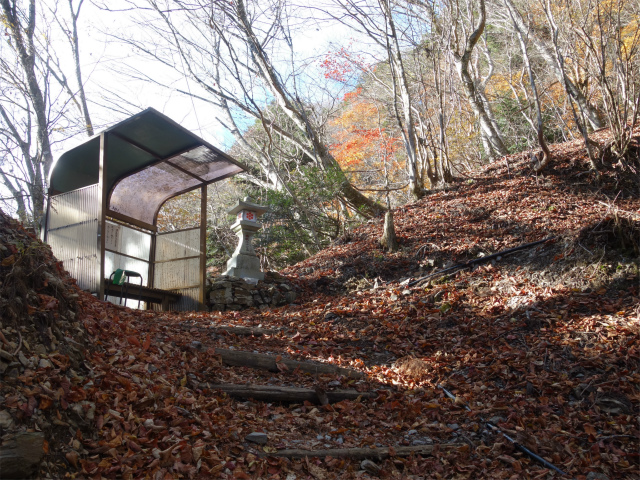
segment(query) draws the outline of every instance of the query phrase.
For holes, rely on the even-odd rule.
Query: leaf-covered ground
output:
[[[282,272],[303,291],[296,304],[276,309],[220,313],[161,313],[133,311],[101,302],[86,293],[75,292],[72,306],[37,296],[44,283],[30,285],[38,299],[37,312],[76,312],[69,321],[82,322],[90,345],[82,361],[55,345],[36,350],[39,332],[31,332],[29,347],[21,343],[26,362],[15,366],[12,380],[1,385],[0,409],[10,416],[2,435],[21,429],[43,430],[48,436],[41,476],[72,478],[317,478],[522,478],[631,479],[640,476],[638,415],[640,402],[639,284],[640,204],[637,182],[625,183],[625,172],[610,166],[599,182],[587,173],[579,143],[555,146],[553,166],[542,178],[533,175],[526,159],[512,156],[443,191],[394,212],[402,250],[387,254],[376,245],[383,224],[378,219],[348,234],[329,249]],[[319,391],[346,388],[377,392],[375,397],[324,405],[271,403],[233,399],[209,386],[218,383],[311,387]],[[329,375],[311,375],[283,368],[277,373],[222,365],[216,347],[266,353],[285,358],[331,363],[365,372],[363,381]],[[328,457],[291,460],[269,456],[279,450],[422,445],[438,445],[430,456],[393,457],[362,470],[360,461]],[[410,287],[409,282],[453,265],[552,236],[546,243],[446,276],[436,276]],[[279,330],[267,337],[239,336],[218,331],[221,325],[258,326]],[[27,339],[26,326],[3,319],[4,350],[15,350],[20,330]],[[566,473],[565,477],[517,450],[505,436],[487,427],[487,422]],[[244,439],[251,432],[266,432],[269,441],[261,446]],[[3,275],[17,261],[3,254]],[[456,397],[448,399],[442,386]]]

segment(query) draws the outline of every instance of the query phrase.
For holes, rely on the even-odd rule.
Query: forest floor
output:
[[[3,310],[1,343],[0,431],[6,451],[17,432],[41,432],[44,455],[36,474],[44,478],[218,478],[329,479],[333,478],[490,479],[524,478],[629,479],[640,477],[640,326],[640,196],[638,179],[609,164],[598,181],[590,174],[579,142],[553,146],[554,159],[544,175],[534,176],[526,154],[510,156],[394,212],[400,250],[389,254],[376,245],[383,223],[378,218],[350,232],[328,249],[280,273],[300,289],[296,303],[282,308],[219,313],[164,313],[137,311],[105,303],[75,288],[51,254],[15,223],[0,216],[0,306]],[[234,398],[211,386],[219,383],[308,388],[316,392],[318,402],[271,402]],[[224,365],[216,348],[275,355],[276,372]],[[387,458],[358,459],[325,454],[301,459],[276,457],[281,450],[371,449],[390,446]],[[306,373],[283,364],[288,359],[322,362],[360,371],[364,377]],[[552,236],[547,242],[445,275],[437,274],[440,270]],[[273,330],[262,336],[240,335],[220,330],[221,325]],[[354,389],[362,396],[334,403],[328,401],[330,391]],[[403,447],[423,448],[421,454],[404,455]],[[549,463],[538,461],[517,447],[524,447]],[[604,143],[607,134],[599,131],[593,138]]]

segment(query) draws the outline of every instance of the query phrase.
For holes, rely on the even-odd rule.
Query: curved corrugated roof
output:
[[[150,225],[155,225],[157,213],[164,202],[172,197],[210,183],[232,176],[246,169],[243,165],[184,128],[152,107],[111,127],[80,145],[64,153],[54,165],[50,179],[50,194],[63,193],[98,183],[100,163],[100,135],[106,134],[106,154],[105,158],[106,186],[109,193],[108,212],[119,214]]]

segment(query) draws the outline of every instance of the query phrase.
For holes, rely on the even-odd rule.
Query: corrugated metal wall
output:
[[[47,234],[47,241],[51,247],[55,256],[63,262],[65,268],[77,281],[80,288],[94,292],[99,291],[100,279],[100,253],[98,244],[99,210],[100,205],[98,184],[51,197],[50,209],[48,217]]]
[[[99,191],[98,184],[51,197],[47,229],[47,240],[57,258],[63,262],[64,266],[77,281],[80,288],[98,293],[100,282],[100,253],[98,237],[99,218]],[[197,310],[199,306],[201,285],[200,258],[200,227],[156,235],[156,242],[153,287],[173,291],[182,295],[180,301],[169,306],[171,310]],[[135,271],[141,274],[144,286],[149,286],[149,264],[151,256],[152,234],[107,220],[105,236],[105,273],[107,277],[118,268]],[[138,301],[130,299],[126,306],[137,307]],[[108,298],[118,303],[119,299]]]
[[[173,232],[158,234],[156,238],[156,246],[154,270],[154,288],[174,291],[182,295],[181,301],[170,306],[170,310],[198,310],[200,287],[200,227]]]

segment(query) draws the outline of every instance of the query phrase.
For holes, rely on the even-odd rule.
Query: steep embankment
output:
[[[555,471],[516,448],[504,434],[575,478],[638,478],[638,410],[640,402],[638,245],[640,214],[638,183],[624,181],[628,173],[609,165],[598,183],[586,172],[579,143],[555,146],[553,168],[542,177],[533,177],[526,158],[511,156],[447,190],[434,193],[395,212],[401,250],[389,255],[376,245],[383,224],[377,220],[357,229],[329,249],[283,272],[304,291],[297,304],[271,310],[218,313],[161,314],[134,311],[105,304],[66,286],[61,298],[47,289],[53,282],[28,287],[59,301],[34,304],[38,315],[54,304],[61,319],[75,308],[91,345],[80,366],[62,349],[64,334],[58,344],[38,352],[38,339],[22,347],[28,365],[12,359],[17,373],[8,383],[6,369],[0,394],[3,442],[18,430],[43,430],[49,445],[40,472],[55,477],[68,472],[86,477],[136,478],[550,478]],[[550,236],[554,240],[447,276],[434,275],[431,280],[408,286],[408,282],[446,267]],[[235,399],[220,390],[220,385],[258,385],[298,399],[288,402]],[[39,324],[27,310],[20,323],[3,321],[7,352],[17,348],[18,332]],[[355,371],[309,373],[289,360],[316,361]],[[272,371],[230,365],[238,359],[228,352],[247,351],[242,357],[255,366],[264,361]],[[305,460],[275,456],[290,449],[323,451]],[[391,458],[361,462],[385,446]],[[3,293],[11,262],[3,253]],[[249,351],[273,355],[270,361],[257,360]],[[349,390],[360,397],[336,401]],[[420,451],[408,456],[405,446]],[[441,387],[455,395],[451,401]]]

